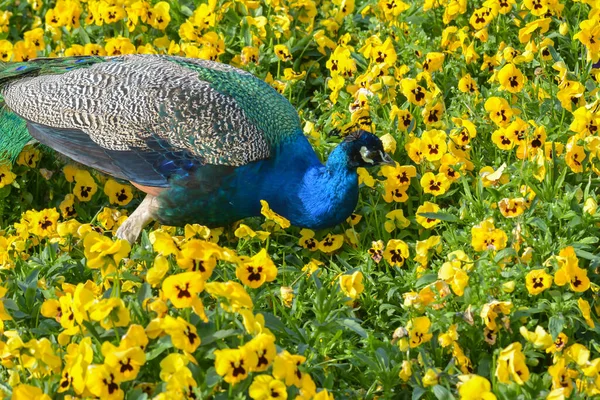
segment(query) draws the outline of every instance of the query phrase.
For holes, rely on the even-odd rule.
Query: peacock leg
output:
[[[154,219],[155,213],[158,208],[158,202],[155,196],[147,194],[143,201],[136,209],[118,229],[116,235],[118,238],[126,240],[132,244],[136,241],[145,225]]]

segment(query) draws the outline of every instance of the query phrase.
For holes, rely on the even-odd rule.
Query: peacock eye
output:
[[[360,154],[362,158],[365,163],[374,164],[374,161],[370,158],[369,157],[369,151],[366,146],[362,146],[360,150]]]

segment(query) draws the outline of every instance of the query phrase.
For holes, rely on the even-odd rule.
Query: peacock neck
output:
[[[298,139],[289,145],[282,146],[276,158],[278,165],[274,170],[284,177],[285,181],[280,181],[277,189],[263,191],[268,194],[268,200],[273,209],[287,218],[296,226],[318,229],[343,222],[352,212],[356,206],[358,199],[358,181],[356,169],[349,166],[344,144],[336,147],[330,155],[325,166],[320,162],[311,146],[303,135],[299,135]]]
[[[296,226],[317,229],[333,226],[342,222],[353,212],[358,199],[358,181],[355,168],[349,166],[344,145],[339,146],[330,154],[327,164],[323,165],[303,134],[300,131],[294,140],[281,144],[276,153],[268,159],[251,163],[237,168],[231,173],[221,177],[217,174],[213,179],[220,179],[218,190],[206,192],[204,186],[210,177],[210,170],[199,168],[198,173],[206,174],[195,176],[190,185],[174,185],[160,194],[161,207],[157,216],[163,223],[172,225],[197,222],[211,226],[222,226],[252,215],[260,215],[261,208],[260,200],[266,200],[273,210],[287,218]]]

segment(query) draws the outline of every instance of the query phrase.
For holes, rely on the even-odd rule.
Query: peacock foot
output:
[[[127,240],[131,244],[136,242],[144,226],[154,219],[155,213],[158,207],[158,203],[155,196],[148,194],[137,208],[117,230],[116,235],[119,239]]]

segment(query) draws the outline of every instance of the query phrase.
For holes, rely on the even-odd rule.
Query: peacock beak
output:
[[[390,155],[382,151],[379,151],[381,160],[379,163],[381,165],[390,165],[395,166],[396,163],[395,162]]]

